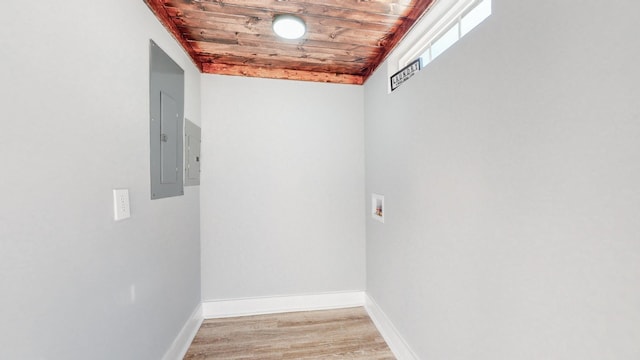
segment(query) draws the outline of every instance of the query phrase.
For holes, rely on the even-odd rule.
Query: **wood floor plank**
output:
[[[363,308],[353,308],[321,311],[299,312],[205,320],[198,332],[183,360],[257,360],[309,360],[332,359],[377,360],[391,360],[395,358]]]

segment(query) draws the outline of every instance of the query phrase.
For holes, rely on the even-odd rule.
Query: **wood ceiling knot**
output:
[[[208,73],[353,84],[362,84],[380,64],[414,24],[430,6],[432,0],[207,0],[144,0],[157,17],[182,46],[202,72]],[[286,41],[272,33],[271,22],[275,14],[297,14],[307,22],[307,32],[302,40]]]
[[[329,37],[332,39],[333,39],[337,38],[340,34],[345,32],[349,29],[341,28],[339,28],[332,32]]]
[[[261,22],[263,20],[259,17],[255,16],[251,16],[247,18],[246,23],[248,25],[255,25]]]

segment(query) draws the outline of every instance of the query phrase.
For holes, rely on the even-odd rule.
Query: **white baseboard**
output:
[[[361,306],[365,306],[365,293],[361,291],[350,292],[330,293],[311,295],[301,295],[269,297],[237,299],[227,300],[207,301],[203,302],[203,315],[205,319],[255,315],[287,312],[320,310],[355,307]]]
[[[208,319],[301,311],[324,310],[364,306],[373,322],[398,360],[419,360],[417,356],[405,341],[383,311],[369,295],[362,291],[330,293],[311,295],[303,295],[251,298],[229,300],[207,301],[198,306],[184,326],[163,358],[163,360],[182,360],[204,319]]]
[[[165,354],[162,360],[182,360],[187,352],[201,325],[204,319],[202,315],[202,304],[199,304],[193,312],[191,316],[187,321],[173,342],[171,346]]]
[[[395,356],[399,360],[419,360],[418,356],[413,351],[405,341],[386,315],[373,299],[367,294],[365,301],[365,308],[372,320]]]

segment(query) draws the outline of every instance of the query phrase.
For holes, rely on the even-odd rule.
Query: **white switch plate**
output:
[[[118,221],[130,218],[130,208],[129,193],[128,189],[113,189],[114,201],[114,220]]]

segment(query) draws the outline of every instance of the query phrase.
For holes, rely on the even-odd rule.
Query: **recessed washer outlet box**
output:
[[[372,218],[383,223],[384,223],[384,216],[385,212],[384,201],[384,195],[377,194],[373,193],[371,199],[371,214]]]

